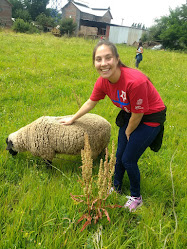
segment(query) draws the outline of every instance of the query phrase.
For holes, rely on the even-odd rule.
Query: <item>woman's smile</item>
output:
[[[105,74],[107,74],[110,70],[110,68],[108,68],[102,69],[101,67],[100,71]]]

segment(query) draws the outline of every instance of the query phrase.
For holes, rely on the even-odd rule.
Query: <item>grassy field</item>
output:
[[[78,109],[77,95],[82,105],[90,95],[95,82],[98,76],[92,64],[92,51],[96,41],[79,38],[57,38],[50,35],[35,35],[17,34],[9,32],[0,32],[0,177],[0,248],[5,249],[31,248],[54,249],[64,248],[75,249],[84,248],[88,249],[95,248],[116,249],[133,248],[149,249],[168,248],[182,249],[187,247],[187,171],[186,106],[187,55],[183,53],[164,51],[144,50],[144,57],[139,69],[149,76],[159,92],[168,108],[163,145],[160,151],[156,154],[148,148],[140,160],[139,164],[141,175],[141,192],[143,196],[144,205],[135,213],[130,213],[126,210],[117,208],[108,210],[111,220],[110,224],[105,217],[97,224],[88,226],[84,231],[80,232],[83,224],[77,222],[85,208],[70,198],[70,193],[77,195],[83,193],[78,179],[81,175],[81,156],[71,156],[59,155],[54,159],[53,164],[57,169],[48,170],[42,160],[33,156],[29,153],[20,153],[14,158],[7,153],[5,140],[8,135],[43,115],[60,116],[75,113]],[[107,97],[99,103],[92,112],[100,115],[107,119],[112,125],[112,133],[111,138],[117,147],[117,139],[118,129],[115,123],[115,117],[119,111]],[[135,48],[122,45],[117,45],[121,60],[130,67],[134,67]],[[124,181],[123,195],[112,194],[108,199],[110,203],[124,205],[126,198],[129,194],[129,183],[126,175]],[[93,174],[97,175],[100,160],[95,160]],[[108,149],[111,151],[111,142]]]

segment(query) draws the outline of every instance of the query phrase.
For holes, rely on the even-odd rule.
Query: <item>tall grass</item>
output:
[[[9,32],[0,32],[1,47],[0,52],[0,177],[1,181],[0,190],[0,248],[4,249],[11,248],[58,248],[106,248],[110,249],[139,248],[145,249],[152,248],[171,248],[179,249],[187,247],[186,231],[187,227],[187,202],[186,198],[187,184],[186,177],[187,173],[186,138],[186,80],[187,56],[183,53],[160,51],[144,50],[144,58],[140,65],[140,70],[149,76],[159,92],[168,108],[163,145],[159,153],[154,153],[148,148],[139,162],[141,174],[141,192],[143,196],[144,205],[135,214],[123,209],[109,209],[110,223],[104,217],[97,225],[93,224],[80,233],[81,224],[77,224],[77,220],[80,216],[81,206],[70,198],[70,193],[77,195],[84,194],[77,179],[81,176],[81,157],[60,155],[54,159],[53,164],[57,169],[48,170],[40,158],[33,157],[29,152],[18,154],[14,159],[7,153],[5,140],[8,135],[39,117],[45,115],[57,116],[75,113],[78,109],[76,94],[83,104],[91,94],[94,83],[98,76],[92,65],[92,51],[96,41],[86,40],[79,38],[57,38],[50,35],[34,35],[16,34]],[[116,147],[118,130],[115,124],[115,118],[119,110],[107,98],[99,103],[92,112],[99,114],[108,120],[112,126],[111,142],[113,139]],[[126,65],[134,67],[135,48],[122,45],[117,45],[121,59]],[[124,195],[120,196],[114,193],[109,197],[111,202],[123,205],[126,200],[125,195],[129,195],[129,181],[125,175],[123,187]],[[94,162],[93,173],[98,174],[99,160]],[[111,152],[111,143],[108,148]]]

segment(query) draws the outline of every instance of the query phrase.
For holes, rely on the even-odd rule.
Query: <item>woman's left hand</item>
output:
[[[130,134],[128,134],[125,132],[127,139],[129,142]]]
[[[131,113],[131,117],[130,117],[128,125],[125,132],[128,142],[130,137],[131,134],[137,127],[141,121],[142,117],[143,117],[144,113]]]

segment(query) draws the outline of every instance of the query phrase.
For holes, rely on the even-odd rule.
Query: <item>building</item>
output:
[[[8,0],[0,0],[0,26],[7,27],[11,27],[12,25],[12,5],[10,4]]]
[[[132,27],[128,27],[119,25],[111,24],[112,14],[111,16],[110,8],[106,9],[96,8],[91,8],[88,6],[79,2],[73,0],[69,0],[67,4],[62,8],[62,18],[72,18],[76,24],[77,22],[76,35],[93,36],[99,36],[97,37],[103,36],[110,41],[114,43],[123,43],[131,46],[134,42],[139,42],[141,35],[149,31],[140,28]]]
[[[72,18],[75,23],[77,23],[76,34],[91,35],[104,35],[105,37],[107,30],[107,25],[110,24],[112,17],[110,10],[110,8],[107,9],[91,8],[88,6],[79,2],[77,2],[73,0],[69,0],[67,4],[61,9],[62,13],[62,18]]]
[[[112,25],[111,23],[110,27],[108,27],[109,36],[108,37],[109,41],[113,43],[118,44],[125,43],[123,44],[131,45],[135,43],[133,42],[139,42],[143,34],[148,33],[149,31],[144,29],[133,27],[122,26],[116,25]]]

